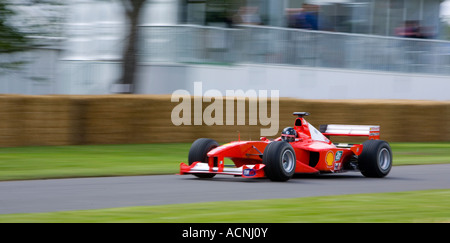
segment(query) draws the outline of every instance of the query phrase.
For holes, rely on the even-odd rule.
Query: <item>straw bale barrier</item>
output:
[[[245,125],[237,125],[236,99],[234,109],[234,125],[225,125],[227,102],[223,102],[223,125],[194,125],[194,112],[199,112],[194,109],[194,98],[191,98],[191,125],[174,125],[171,120],[172,109],[180,103],[171,102],[171,95],[104,95],[82,96],[58,95],[32,96],[22,95],[0,95],[0,147],[17,146],[92,144],[116,144],[174,142],[191,142],[200,137],[209,137],[221,142],[237,140],[239,135],[242,140],[250,139],[255,140],[260,138],[260,129],[270,127],[261,125],[258,118],[258,125],[249,125],[249,117],[258,112],[248,108],[249,98],[246,99],[246,110]],[[293,126],[294,118],[292,111],[306,111],[312,114],[305,119],[318,128],[320,124],[356,124],[381,126],[381,138],[390,142],[399,141],[409,142],[450,141],[450,101],[374,100],[307,100],[287,98],[279,98],[279,134],[285,126]],[[202,111],[212,103],[202,102]],[[269,101],[268,106],[269,118],[271,114]],[[349,141],[340,137],[337,141]]]

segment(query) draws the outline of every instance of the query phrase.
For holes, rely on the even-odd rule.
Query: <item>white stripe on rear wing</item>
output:
[[[325,135],[328,136],[367,136],[371,139],[379,139],[380,131],[380,126],[374,125],[345,125],[330,124],[326,125],[320,125],[320,132]]]

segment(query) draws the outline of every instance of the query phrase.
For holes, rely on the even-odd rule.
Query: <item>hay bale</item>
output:
[[[171,95],[58,95],[38,96],[16,95],[0,95],[0,146],[95,144],[114,144],[176,142],[192,142],[199,137],[208,137],[223,143],[237,140],[239,136],[243,140],[259,140],[261,128],[269,128],[261,123],[258,112],[249,109],[250,99],[245,99],[245,118],[238,117],[238,100],[233,98],[233,125],[226,125],[227,100],[223,102],[223,125],[208,126],[204,122],[200,125],[194,125],[195,107],[194,108],[194,97],[190,97],[191,107],[190,125],[174,125],[171,118],[172,110],[180,103],[171,101]],[[269,138],[276,138],[283,128],[294,125],[295,118],[292,113],[298,111],[306,111],[312,114],[305,119],[318,128],[320,124],[346,124],[381,125],[381,138],[391,142],[402,141],[406,142],[419,141],[450,141],[450,101],[371,100],[308,100],[288,98],[279,98],[279,116],[278,135]],[[257,116],[257,125],[249,125],[249,116]],[[202,102],[201,114],[212,103]],[[349,141],[349,138],[336,138],[332,141]],[[272,114],[269,100],[268,104],[268,116]],[[238,119],[245,124],[238,126]]]

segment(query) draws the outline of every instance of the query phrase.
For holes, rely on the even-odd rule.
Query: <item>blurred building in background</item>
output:
[[[398,28],[404,27],[405,23],[416,22],[418,28],[421,28],[427,38],[438,38],[440,22],[439,12],[442,0],[323,0],[287,0],[283,1],[271,0],[227,0],[223,1],[215,0],[198,1],[194,0],[186,0],[181,22],[192,24],[225,26],[230,23],[237,22],[235,16],[241,14],[248,16],[254,16],[253,20],[249,21],[258,24],[272,26],[301,28],[330,31],[388,36],[396,36]],[[305,15],[307,19],[302,19]]]
[[[226,89],[278,89],[281,96],[301,98],[324,99],[368,98],[427,99],[448,100],[450,87],[450,42],[443,39],[440,11],[443,0],[217,0],[147,0],[142,10],[139,26],[137,86],[137,93],[154,94],[170,94],[177,89],[193,90],[193,82],[203,82],[203,90],[216,89],[224,93]],[[54,0],[42,1],[22,0],[12,6],[18,12],[13,21],[18,28],[25,30],[39,30],[29,35],[44,45],[29,51],[2,57],[13,60],[26,60],[19,70],[9,71],[0,71],[0,93],[42,94],[107,94],[116,92],[115,84],[119,78],[124,41],[129,27],[121,0],[74,0],[62,1]]]

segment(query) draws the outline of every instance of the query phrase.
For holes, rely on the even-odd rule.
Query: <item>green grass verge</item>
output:
[[[92,210],[88,210],[42,213],[0,215],[0,223],[9,222],[48,222],[57,223],[82,222],[86,223],[119,222],[180,223],[223,223],[227,222],[238,223],[287,223],[304,222],[315,223],[356,222],[403,222],[407,223],[428,222],[450,222],[450,208],[447,204],[450,200],[450,190],[428,190],[422,191],[348,195],[285,199],[219,202],[186,204],[178,204],[158,206],[146,206]]]
[[[402,165],[425,164],[429,164],[450,163],[450,142],[442,142],[440,143],[391,143],[394,158],[394,165]]]
[[[179,172],[179,162],[186,162],[190,144],[181,143],[179,144],[150,144],[128,145],[95,145],[61,146],[22,147],[6,148],[0,148],[0,180],[15,180],[34,179],[103,176],[141,175],[160,174],[173,174]],[[450,143],[392,143],[394,158],[394,165],[444,163],[450,163]]]
[[[141,144],[137,145],[91,145],[69,146],[50,146],[28,147],[0,148],[0,180],[34,179],[51,178],[78,177],[99,176],[111,176],[176,173],[179,169],[179,163],[186,160],[190,145],[188,144]]]

